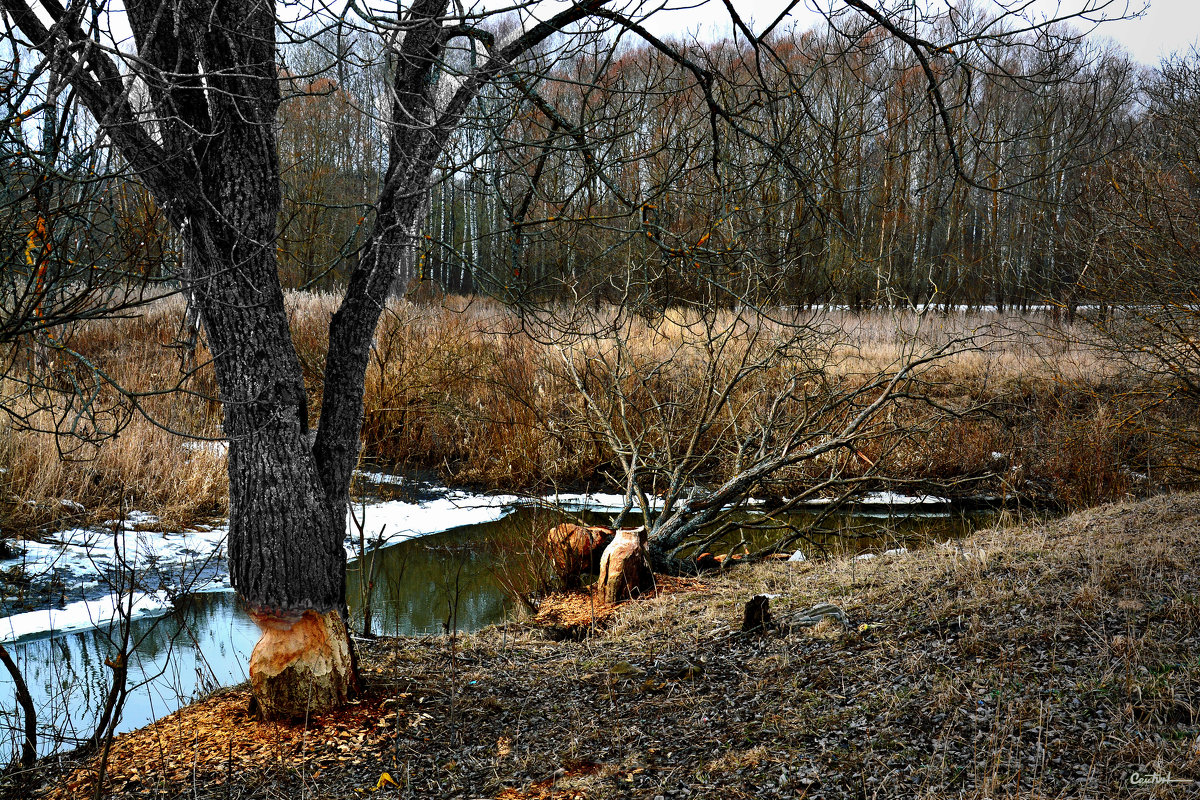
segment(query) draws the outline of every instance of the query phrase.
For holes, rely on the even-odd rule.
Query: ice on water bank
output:
[[[948,505],[952,503],[951,499],[930,495],[905,495],[887,491],[868,493],[852,501],[858,505],[884,505],[888,506],[907,505]]]
[[[74,528],[62,531],[42,541],[21,542],[20,549],[25,552],[3,563],[22,567],[29,578],[52,577],[66,586],[99,585],[123,565],[131,567],[143,577],[150,572],[182,578],[177,569],[190,566],[190,577],[205,569],[215,556],[220,554],[226,535],[225,527],[207,528],[182,532],[134,530],[128,525],[116,525],[115,530]],[[150,514],[141,514],[137,519],[158,521]]]
[[[104,626],[119,618],[122,611],[127,608],[131,619],[163,613],[171,608],[171,602],[164,592],[140,593],[134,595],[130,606],[128,597],[123,600],[115,594],[93,600],[83,600],[69,603],[62,609],[40,609],[10,616],[0,620],[0,641],[9,642],[35,634],[75,631]]]
[[[165,590],[195,592],[230,588],[225,551],[228,528],[224,525],[181,532],[166,532],[145,529],[159,521],[153,515],[135,510],[124,521],[110,520],[105,528],[63,530],[40,542],[20,542],[18,556],[0,562],[0,568],[20,567],[33,584],[53,585],[70,601],[61,609],[42,609],[0,618],[0,642],[34,634],[84,629],[105,624],[114,618],[116,593],[124,583],[121,570],[128,566],[141,585],[152,591],[138,594],[134,615],[163,613],[171,608]],[[355,506],[347,521],[345,544],[348,556],[358,555],[359,519],[369,547],[389,544],[466,525],[483,524],[501,519],[522,501],[514,495],[482,496],[452,490],[435,499],[418,503],[395,501],[368,504]]]
[[[542,497],[543,502],[568,510],[575,511],[584,510],[608,513],[619,513],[625,506],[625,495],[610,493],[595,493],[591,494],[568,493]],[[649,503],[652,510],[661,510],[664,504],[661,497],[649,497]],[[749,498],[741,502],[743,507],[750,507],[764,505],[764,500]],[[641,507],[636,500],[630,505],[630,513],[641,514]],[[680,499],[678,503],[686,503],[686,497]]]
[[[390,544],[463,526],[483,524],[496,521],[507,515],[521,502],[521,498],[513,495],[482,496],[460,491],[452,491],[437,499],[420,502],[390,501],[365,504],[353,504],[348,518],[346,546],[349,555],[357,555],[359,536],[359,523],[369,547],[378,542]]]
[[[406,481],[402,476],[379,472],[373,472],[355,471],[355,476],[373,484],[382,485],[403,485]]]
[[[170,608],[159,588],[170,592],[218,590],[229,587],[225,550],[228,526],[204,527],[184,532],[165,532],[148,529],[158,522],[152,514],[134,511],[124,521],[110,520],[109,529],[69,529],[41,542],[21,542],[19,556],[0,561],[0,568],[19,566],[33,583],[52,587],[68,602],[65,608],[27,612],[0,619],[0,641],[37,633],[85,628],[111,620],[115,599],[109,594],[121,588],[120,569],[129,564],[147,592],[137,604],[139,614],[160,613]],[[360,524],[369,549],[460,527],[497,521],[531,499],[512,495],[481,496],[461,491],[443,491],[436,498],[417,502],[391,501],[355,505],[347,521],[345,548],[351,558],[359,553]],[[555,494],[540,501],[570,510],[619,511],[625,506],[622,494]],[[923,505],[948,503],[944,498],[876,493],[859,500],[860,505]],[[387,482],[391,476],[370,475],[375,482]]]
[[[619,512],[625,507],[625,497],[619,494],[611,493],[579,494],[575,493],[546,496],[543,501],[571,511],[587,510],[600,512],[615,513]],[[661,509],[662,505],[661,498],[650,498],[653,509]],[[631,512],[638,513],[641,509],[635,501],[631,507]]]
[[[851,499],[848,504],[860,509],[864,507],[923,506],[944,506],[953,505],[954,501],[949,498],[931,495],[908,495],[887,491],[880,491],[867,493]],[[824,506],[836,502],[838,498],[831,496],[826,497],[822,496],[805,500],[799,505],[810,506]]]

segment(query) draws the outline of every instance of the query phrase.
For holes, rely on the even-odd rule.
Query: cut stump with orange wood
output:
[[[654,578],[647,553],[647,535],[644,527],[618,530],[611,543],[606,547],[601,558],[600,573],[596,585],[599,600],[605,603],[614,604],[623,600],[636,597],[654,588]]]
[[[599,526],[584,526],[572,523],[564,523],[553,528],[546,534],[545,543],[546,551],[553,562],[556,573],[567,588],[579,587],[581,575],[597,572],[602,552],[613,539],[615,532],[610,528]]]

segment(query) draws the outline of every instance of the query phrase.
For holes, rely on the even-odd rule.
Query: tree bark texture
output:
[[[397,269],[413,252],[433,170],[449,136],[480,87],[510,68],[514,59],[605,2],[588,0],[532,27],[501,48],[489,51],[481,64],[439,98],[445,50],[452,38],[468,36],[491,42],[487,32],[444,22],[449,0],[415,0],[403,11],[391,43],[394,57],[388,164],[371,235],[351,274],[344,298],[331,322],[320,424],[315,436],[310,436],[304,383],[290,333],[275,259],[281,183],[275,129],[280,101],[275,5],[252,0],[127,0],[125,6],[138,55],[124,63],[95,45],[82,4],[0,0],[0,6],[25,37],[69,80],[104,135],[155,198],[185,245],[188,268],[184,280],[209,339],[229,443],[230,521],[228,543],[232,584],[265,630],[256,663],[258,703],[267,714],[293,715],[302,699],[308,712],[343,699],[352,677],[336,640],[346,636],[345,626],[330,617],[345,611],[345,522],[350,481],[359,451],[365,375],[371,343]]]

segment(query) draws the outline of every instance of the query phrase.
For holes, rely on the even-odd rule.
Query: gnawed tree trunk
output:
[[[604,551],[601,560],[599,577],[596,586],[598,599],[605,603],[612,604],[635,597],[654,588],[654,579],[646,549],[647,537],[645,526],[633,529],[622,529],[617,532],[613,540]]]
[[[298,614],[250,613],[263,633],[251,656],[249,671],[254,700],[261,716],[274,719],[296,718],[341,705],[347,698],[353,675],[353,666],[347,630],[340,612],[335,610],[323,613],[308,611]]]
[[[349,485],[360,447],[365,372],[372,340],[399,265],[411,259],[436,160],[479,88],[509,69],[517,58],[604,4],[605,0],[581,2],[498,45],[486,30],[446,18],[449,0],[419,0],[398,6],[399,26],[387,25],[394,54],[387,169],[370,238],[353,269],[341,305],[331,321],[319,425],[314,437],[309,428],[305,387],[289,328],[276,261],[281,186],[275,134],[280,97],[275,5],[254,0],[219,0],[215,2],[127,0],[124,5],[138,55],[129,59],[97,47],[78,5],[0,0],[7,19],[72,83],[103,134],[154,197],[182,239],[188,255],[187,275],[180,276],[198,309],[212,355],[229,445],[230,519],[228,542],[231,582],[264,631],[252,669],[258,706],[270,717],[314,713],[344,701],[353,684],[353,655],[342,615],[346,610],[344,538]],[[447,44],[462,37],[476,43],[484,57],[464,75],[443,68]],[[140,107],[130,102],[136,85]]]
[[[584,526],[572,523],[564,523],[553,528],[546,534],[544,545],[559,578],[567,588],[577,588],[583,574],[598,572],[600,560],[605,549],[615,536],[615,532],[610,528],[599,526]]]

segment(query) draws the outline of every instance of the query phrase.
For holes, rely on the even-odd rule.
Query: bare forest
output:
[[[1016,590],[979,589],[961,609],[945,587],[985,586],[992,551],[1006,574],[1056,587],[1028,608],[1140,613],[1160,578],[1195,612],[1184,527],[1194,491],[1200,462],[1200,49],[1141,64],[1107,36],[1104,23],[1138,11],[1106,0],[1064,5],[847,1],[751,13],[744,2],[700,3],[696,14],[715,28],[666,30],[653,3],[600,1],[473,6],[441,0],[303,7],[256,0],[1,1],[0,30],[0,654],[13,689],[0,721],[14,752],[0,789],[49,797],[216,796],[235,784],[229,720],[302,732],[323,714],[354,731],[369,708],[385,720],[359,745],[375,760],[330,766],[313,753],[338,742],[297,739],[294,769],[256,771],[245,796],[345,796],[364,791],[505,797],[728,796],[737,774],[753,776],[748,796],[866,796],[886,743],[797,775],[811,741],[779,722],[780,758],[765,731],[738,726],[724,756],[647,752],[599,722],[575,725],[586,754],[557,752],[542,737],[514,743],[502,692],[473,710],[454,686],[514,683],[505,648],[517,647],[547,687],[566,675],[607,685],[609,711],[629,730],[613,692],[673,693],[674,681],[768,674],[797,676],[778,701],[835,727],[845,721],[813,698],[833,689],[787,654],[798,635],[806,658],[829,645],[851,662],[898,630],[944,640],[951,616],[977,648],[944,657],[982,686],[1000,677],[966,658],[1026,629],[979,623],[980,597],[1025,614]],[[133,697],[160,677],[130,665],[155,637],[201,644],[194,630],[143,626],[207,592],[225,592],[259,637],[252,652],[232,655],[249,686],[181,711],[217,735],[157,750],[157,784],[136,776],[150,734],[120,727]],[[899,756],[916,797],[1079,796],[1045,763],[1023,768],[1026,697],[992,726],[993,761],[956,774]],[[60,679],[45,681],[18,648],[52,631],[29,615],[84,609],[107,639],[86,723]],[[372,599],[426,568],[395,546],[420,536],[440,566],[426,584],[445,638],[378,639],[396,617]],[[1054,739],[1077,759],[1098,748],[1107,773],[1079,784],[1098,792],[1125,762],[1196,777],[1196,758],[1168,743],[1111,754],[1072,710]],[[1174,525],[1148,557],[1170,565],[1156,578],[1120,545],[1122,511],[1088,509],[1135,500]],[[950,562],[907,553],[951,534],[898,534],[897,504],[969,520]],[[460,643],[460,611],[475,604],[462,576],[477,549],[505,610],[465,627],[501,624]],[[1127,678],[1113,725],[1196,725],[1195,703],[1160,708]],[[942,738],[881,710],[898,750],[956,741],[954,712],[942,709]],[[1149,635],[1105,644],[1131,677],[1175,646]],[[646,699],[696,742],[707,742],[708,711],[689,712]],[[243,766],[293,747],[289,734],[246,739]],[[509,516],[505,532],[479,544],[434,536]],[[893,710],[904,707],[924,667],[896,661]],[[563,638],[603,649],[601,668],[544,648]],[[476,713],[496,759],[486,765],[458,720]],[[652,653],[668,629],[689,638],[668,670]],[[938,619],[923,628],[886,603],[906,596]],[[1070,629],[1049,644],[1074,659],[1087,637]],[[702,633],[737,602],[741,631]],[[1195,658],[1162,695],[1194,691]],[[442,524],[440,508],[500,510]],[[1079,551],[1094,565],[1078,586],[1067,555]],[[767,708],[744,684],[724,692],[749,708]],[[595,716],[575,689],[560,689],[574,715]],[[1062,552],[1034,566],[1036,542],[1054,540]],[[530,761],[562,760],[548,784]],[[1028,686],[1041,664],[1012,656]],[[771,620],[768,601],[781,593],[788,618]],[[182,699],[231,682],[214,674]],[[436,720],[411,704],[435,696]]]

